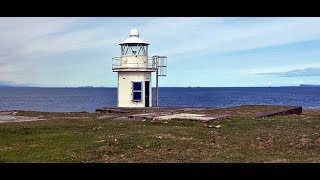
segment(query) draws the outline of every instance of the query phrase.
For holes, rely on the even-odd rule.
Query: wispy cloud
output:
[[[0,80],[27,83],[32,83],[33,70],[31,64],[36,64],[39,69],[44,68],[48,65],[37,61],[48,58],[47,59],[69,52],[73,52],[73,56],[62,60],[77,59],[80,53],[84,51],[92,52],[98,49],[104,52],[103,57],[88,58],[88,63],[96,63],[102,59],[110,59],[114,56],[119,56],[119,48],[118,43],[128,37],[129,30],[135,25],[139,30],[142,38],[151,44],[149,49],[150,55],[166,55],[172,61],[183,61],[185,56],[214,55],[220,53],[227,53],[241,51],[313,40],[320,40],[320,18],[309,18],[307,17],[295,18],[284,17],[280,18],[235,18],[229,17],[225,18],[201,17],[175,17],[153,18],[65,18],[60,17],[58,18],[50,17],[20,18],[16,17],[8,18],[0,18]],[[300,72],[291,72],[289,71],[298,70],[295,66],[288,69],[282,69],[278,71],[259,71],[251,73],[258,74],[278,72],[290,72],[290,74],[308,74]],[[112,73],[109,68],[102,76],[110,78]],[[50,73],[54,74],[59,67],[50,66]],[[64,76],[70,82],[75,81],[76,76]],[[88,66],[84,65],[72,71],[79,71],[78,74]],[[192,64],[184,63],[184,68],[192,68]],[[103,79],[92,79],[91,82],[103,82]],[[59,82],[48,82],[45,84],[59,84]],[[303,67],[307,69],[315,66]],[[95,69],[89,72],[95,73]],[[64,73],[60,67],[60,72]],[[209,59],[202,61],[209,61]]]
[[[35,64],[39,67],[47,68],[46,65],[36,61],[42,60],[38,57],[47,57],[54,56],[68,52],[89,49],[96,49],[104,47],[110,47],[116,44],[118,39],[114,35],[116,32],[111,29],[104,26],[84,26],[96,20],[94,18],[40,18],[24,18],[0,18],[0,80],[5,80],[17,82],[25,82],[27,75],[34,73],[30,67],[25,64]],[[57,67],[50,67],[50,69],[59,68]]]
[[[90,22],[91,18],[0,18],[1,25],[0,28],[0,62],[7,62],[7,59],[14,60],[25,59],[30,56],[34,57],[44,55],[50,55],[58,53],[62,53],[75,50],[79,50],[89,48],[95,48],[109,43],[110,45],[116,41],[112,36],[108,28],[92,26],[93,27],[87,27],[77,28],[77,25],[82,23],[84,24]],[[110,37],[104,35],[106,34],[111,35]]]
[[[294,77],[311,76],[320,76],[320,68],[307,68],[305,69],[298,69],[292,70],[285,72],[280,72],[264,73],[258,73],[254,75],[269,75],[285,77]]]
[[[291,43],[320,39],[320,18],[246,18],[216,18],[160,18],[151,21],[141,27],[145,32],[143,35],[149,38],[152,43],[162,46],[160,50],[162,54],[173,55],[178,55],[192,53],[217,53],[239,51],[265,47],[281,45]]]

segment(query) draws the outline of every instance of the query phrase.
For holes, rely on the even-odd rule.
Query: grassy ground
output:
[[[239,113],[243,116],[207,123],[191,121],[178,121],[174,120],[159,122],[137,120],[133,121],[105,120],[97,118],[104,114],[92,113],[55,113],[33,112],[19,112],[19,115],[43,117],[50,120],[0,124],[0,162],[320,162],[320,110],[304,110],[302,115],[279,116],[257,119],[253,119],[249,115],[271,107],[251,106],[245,106],[212,111]],[[220,129],[206,127],[210,125],[221,125]]]

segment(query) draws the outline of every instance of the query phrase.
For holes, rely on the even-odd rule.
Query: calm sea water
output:
[[[203,88],[160,88],[159,93],[159,106],[166,106],[197,107],[227,107],[241,105],[297,105],[306,108],[320,108],[320,87],[233,87],[227,88],[223,87],[213,88]],[[0,88],[0,110],[27,110],[38,111],[61,112],[77,112],[81,111],[94,112],[97,107],[111,107],[117,105],[117,88]]]

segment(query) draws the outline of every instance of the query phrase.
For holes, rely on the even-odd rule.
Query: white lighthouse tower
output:
[[[162,56],[153,56],[152,58],[148,58],[148,43],[140,38],[139,31],[135,28],[130,30],[129,34],[129,38],[119,44],[121,47],[121,57],[113,57],[112,69],[114,72],[118,72],[118,101],[117,103],[118,107],[152,107],[152,95],[151,72],[157,72],[157,83],[156,94],[158,94],[158,83],[158,76],[165,76],[166,74],[165,70],[166,64],[166,57]],[[156,105],[158,105],[158,95],[157,96],[157,100]]]

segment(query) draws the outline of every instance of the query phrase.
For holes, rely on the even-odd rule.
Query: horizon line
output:
[[[260,87],[297,87],[316,86],[320,86],[320,85],[306,84],[302,84],[298,85],[293,85],[275,86],[159,86],[159,88],[248,88],[253,87],[251,88]],[[4,87],[0,87],[1,88],[117,88],[116,86],[112,87],[114,86],[69,86],[71,87],[65,86],[2,86]],[[156,88],[154,87],[153,87],[151,88]]]

